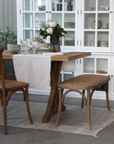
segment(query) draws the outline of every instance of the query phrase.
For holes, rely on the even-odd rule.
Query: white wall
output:
[[[12,27],[12,32],[13,30],[16,35],[17,33],[17,26],[16,11],[16,0],[0,0],[0,29],[1,27],[4,31],[7,25],[8,26]]]

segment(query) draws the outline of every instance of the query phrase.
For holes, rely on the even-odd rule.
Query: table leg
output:
[[[51,64],[51,88],[50,95],[49,97],[47,106],[46,111],[43,117],[42,118],[42,122],[48,122],[52,116],[58,112],[58,100],[59,96],[58,81],[61,69],[62,63],[61,61],[52,61]],[[64,105],[62,106],[62,110],[65,110],[66,109]]]

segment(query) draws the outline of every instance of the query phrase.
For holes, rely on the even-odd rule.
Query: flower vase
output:
[[[61,51],[59,41],[59,37],[53,36],[51,36],[50,39],[50,48],[52,48],[52,51],[55,52],[60,52]]]

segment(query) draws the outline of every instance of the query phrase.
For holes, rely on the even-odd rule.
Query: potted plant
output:
[[[66,0],[64,1],[68,4],[67,7],[67,11],[72,11],[73,9],[73,4],[72,6],[73,0]]]
[[[59,3],[57,5],[57,11],[62,11],[62,0],[58,0]]]
[[[11,27],[6,26],[6,30],[4,33],[2,29],[0,29],[0,47],[4,48],[2,49],[7,49],[12,53],[17,53],[20,49],[20,45],[17,45],[17,38],[16,34],[13,34],[15,33],[11,31]]]

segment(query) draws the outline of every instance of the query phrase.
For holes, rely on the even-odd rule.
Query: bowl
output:
[[[50,48],[39,48],[37,51],[37,53],[41,54],[49,52],[52,52],[52,49]]]
[[[109,7],[107,6],[100,6],[99,8],[98,6],[98,11],[108,11],[109,9]]]
[[[109,23],[102,23],[102,28],[104,29],[108,29],[109,27]]]
[[[48,48],[50,45],[50,43],[38,43],[39,48],[43,47],[44,48]]]
[[[108,47],[108,41],[101,41],[100,43],[100,47]]]
[[[38,6],[40,12],[41,11],[45,11],[46,7],[45,9],[45,5],[40,5],[42,6]]]
[[[7,44],[7,47],[8,51],[12,53],[13,54],[17,54],[20,50],[20,45],[12,44]]]
[[[94,47],[95,45],[95,41],[90,41],[90,46]],[[98,48],[100,45],[100,41],[98,39],[97,44]]]

